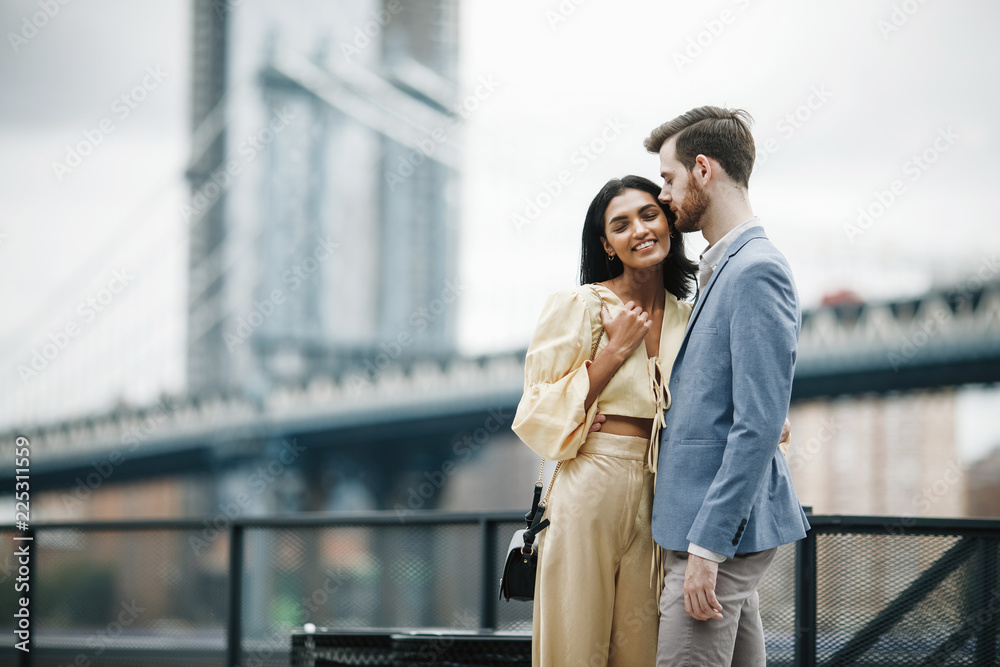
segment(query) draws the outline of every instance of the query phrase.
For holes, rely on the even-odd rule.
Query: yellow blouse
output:
[[[628,357],[601,392],[589,410],[583,410],[590,387],[588,369],[594,341],[601,331],[600,307],[602,298],[613,319],[625,306],[609,288],[595,284],[557,292],[550,296],[543,310],[526,355],[524,391],[515,414],[512,429],[524,443],[544,458],[558,460],[574,458],[585,440],[597,413],[654,419],[647,463],[655,473],[660,431],[664,423],[663,413],[670,405],[668,385],[672,365],[682,341],[692,307],[667,291],[657,357],[648,358],[644,342]],[[602,334],[597,352],[607,346],[607,336]]]

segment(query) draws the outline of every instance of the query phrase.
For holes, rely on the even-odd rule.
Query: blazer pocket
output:
[[[727,440],[714,440],[692,439],[684,439],[679,442],[679,446],[689,446],[712,447],[723,447],[727,444]]]
[[[703,327],[697,327],[691,330],[691,335],[718,335],[718,328],[713,326],[705,326]]]

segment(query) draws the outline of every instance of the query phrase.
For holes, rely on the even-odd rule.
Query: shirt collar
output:
[[[759,217],[756,216],[742,223],[733,229],[713,245],[706,249],[702,254],[700,258],[702,265],[713,270],[719,263],[732,243],[745,231],[751,227],[760,225],[760,221]]]

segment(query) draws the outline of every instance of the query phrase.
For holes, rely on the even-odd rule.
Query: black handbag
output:
[[[542,519],[546,505],[540,502],[542,487],[540,480],[535,486],[531,508],[525,516],[526,528],[515,532],[509,545],[501,579],[498,599],[529,601],[533,600],[537,567],[538,551],[534,544],[536,535],[550,524],[549,519]]]
[[[526,528],[515,532],[507,549],[507,555],[500,582],[499,599],[526,601],[533,601],[539,552],[535,545],[535,538],[551,522],[542,518],[555,480],[564,461],[558,462],[553,472],[545,498],[540,503],[545,460],[542,457],[538,480],[535,483],[531,508],[525,516]],[[590,358],[592,362],[604,331],[603,325],[593,345]],[[600,298],[595,289],[594,293]]]

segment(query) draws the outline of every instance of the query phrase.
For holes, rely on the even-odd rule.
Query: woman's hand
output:
[[[590,383],[590,389],[584,404],[585,410],[589,410],[618,369],[643,341],[652,324],[648,315],[630,301],[616,317],[612,320],[606,306],[602,304],[601,313],[601,321],[608,339],[608,345],[597,354],[588,368]],[[592,425],[590,430],[595,431],[601,429]]]
[[[604,329],[608,337],[608,344],[607,348],[621,356],[621,360],[627,359],[644,341],[646,335],[653,324],[648,313],[644,311],[632,301],[629,301],[615,318],[610,319],[610,312],[602,304],[601,318]]]

